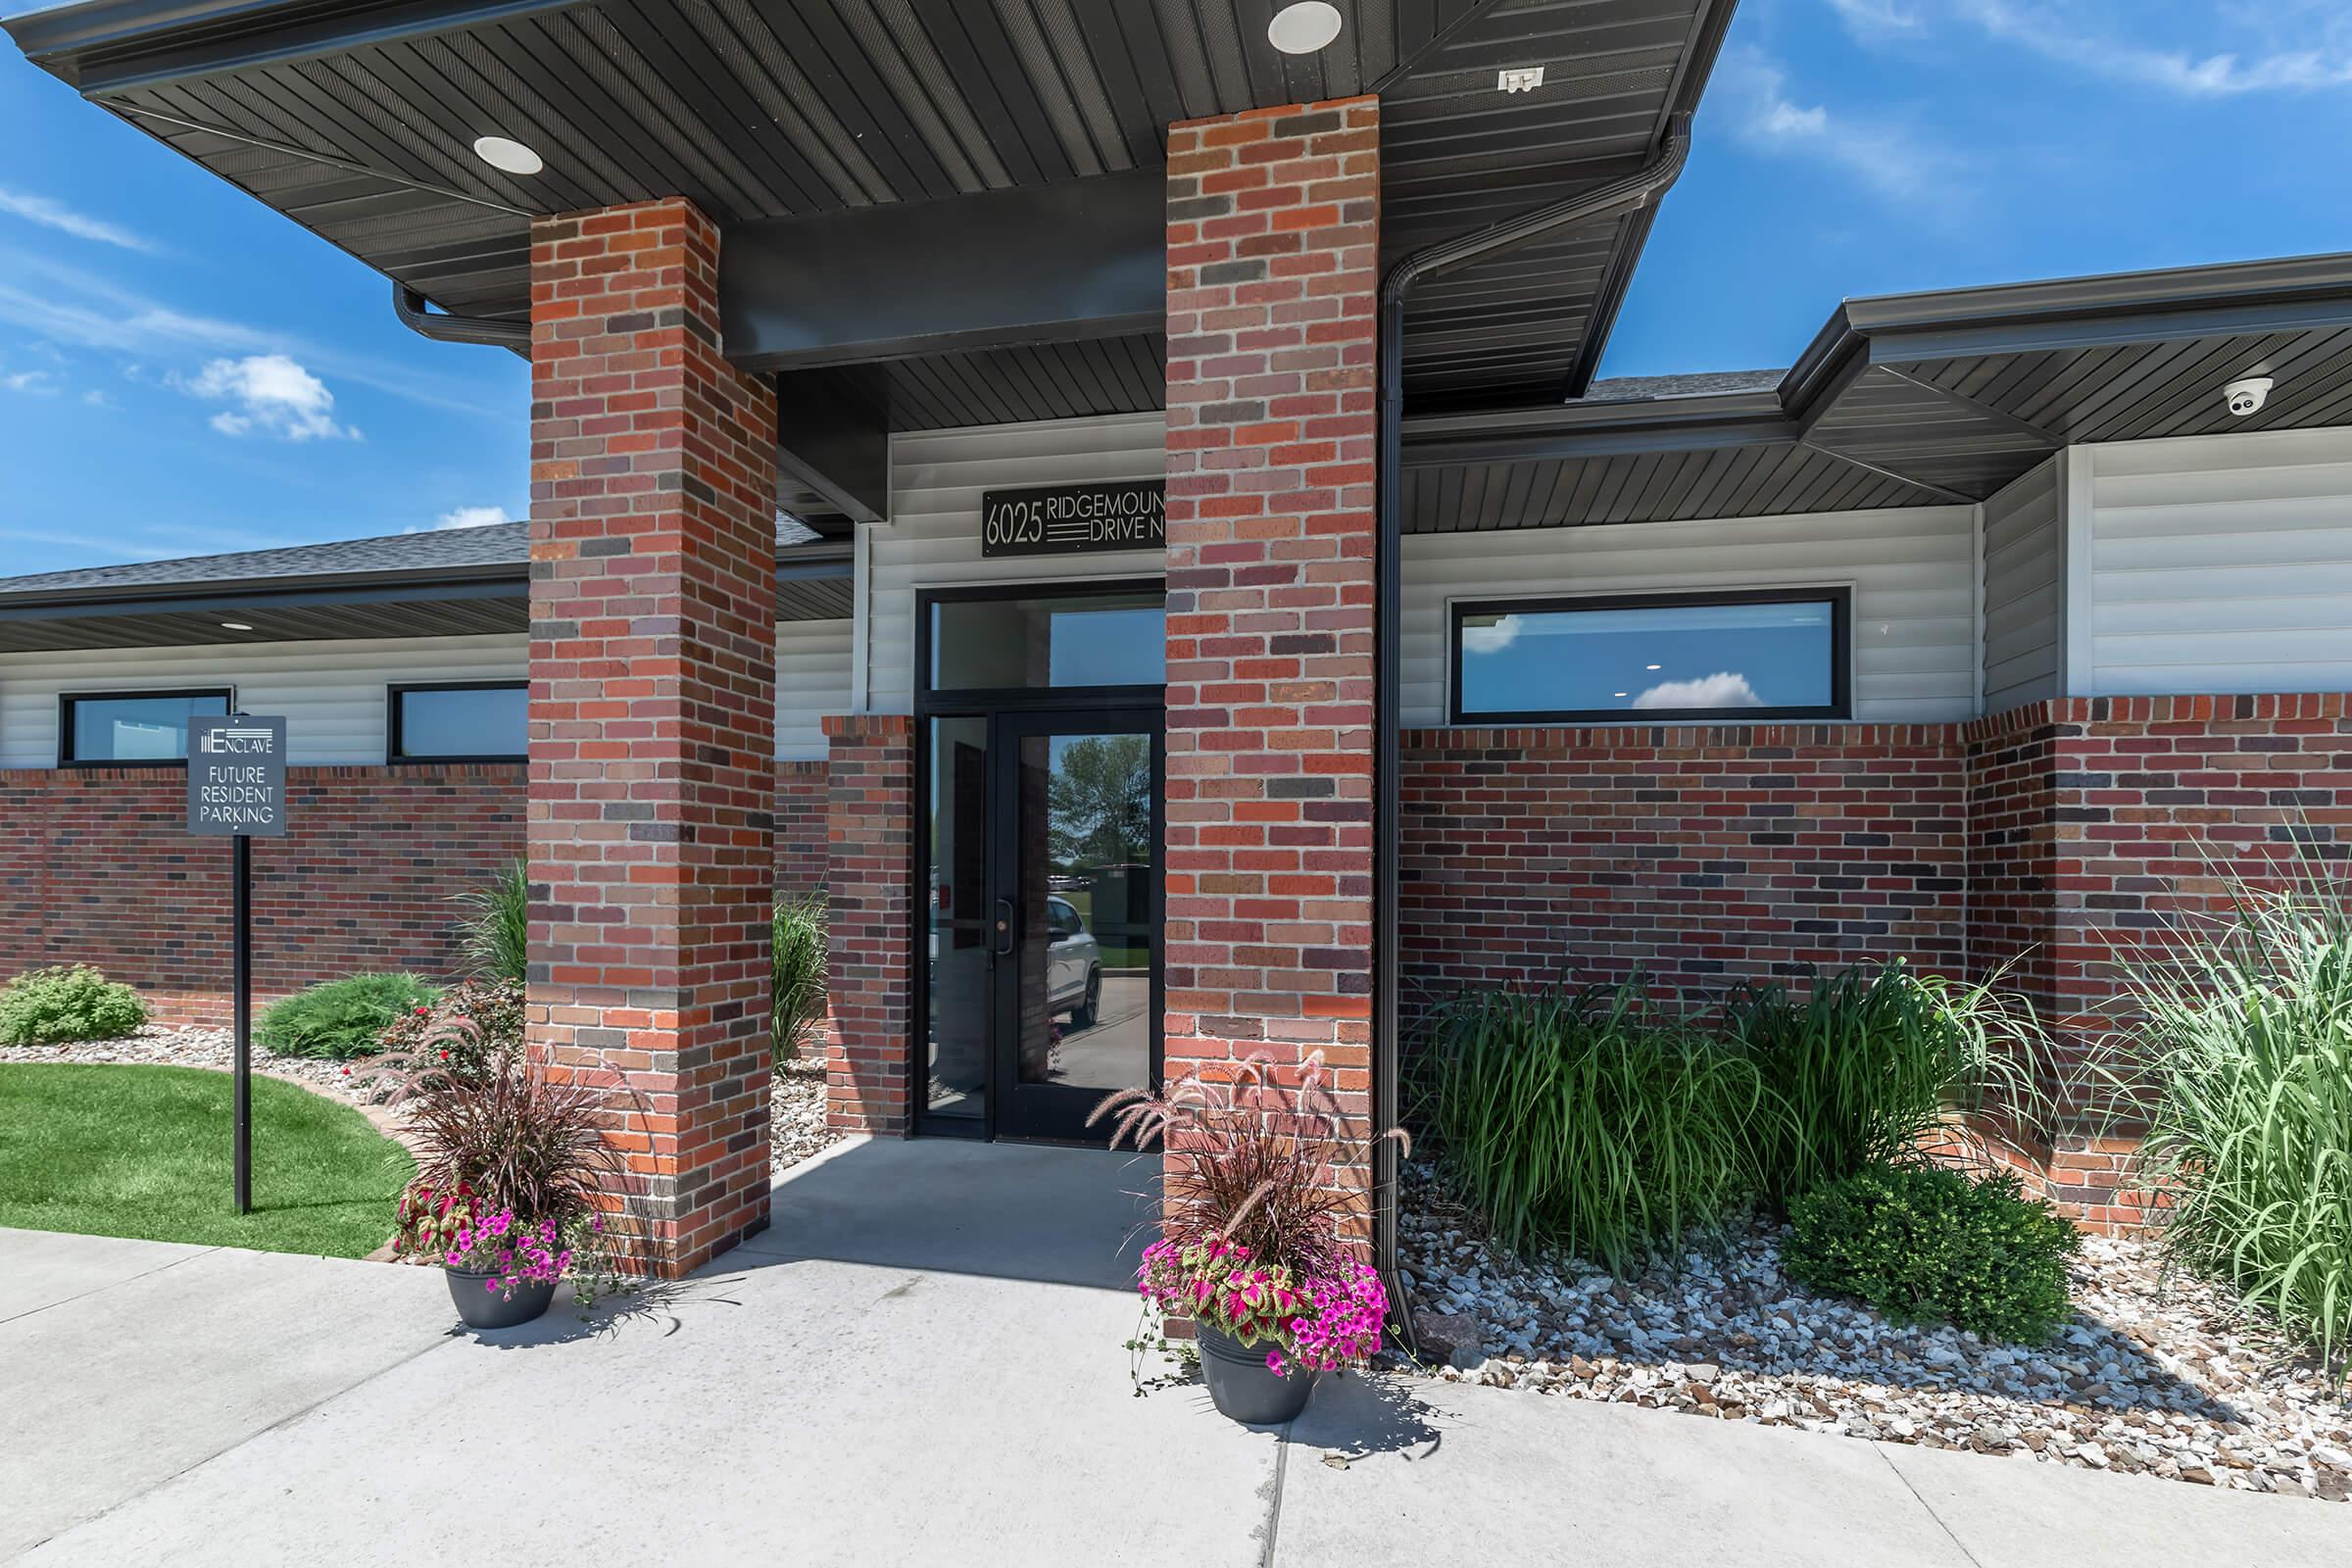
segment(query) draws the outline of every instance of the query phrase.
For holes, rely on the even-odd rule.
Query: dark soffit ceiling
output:
[[[2274,260],[1848,301],[1835,313],[1795,367],[1768,385],[1760,375],[1601,385],[1602,396],[1553,409],[1408,417],[1405,429],[1405,527],[1418,532],[1779,514],[1983,501],[2070,444],[2352,424],[2352,254]],[[2263,410],[2242,418],[2227,413],[2222,392],[2228,381],[2261,373],[2278,382]]]
[[[514,317],[524,312],[529,217],[675,194],[692,196],[724,223],[1064,181],[1161,165],[1165,125],[1178,120],[1378,90],[1384,97],[1385,236],[1392,255],[1620,176],[1656,151],[1673,112],[1696,106],[1733,0],[1338,0],[1349,22],[1333,47],[1305,60],[1280,55],[1264,38],[1277,0],[90,0],[7,22],[27,55],[103,106],[451,313]],[[1647,231],[1647,217],[1592,226],[1429,285],[1408,319],[1407,386],[1433,408],[1554,399],[1584,391]],[[1136,401],[1120,372],[1165,354],[1153,343],[1120,342],[1101,398],[1021,392],[1023,372],[1087,370],[1058,346],[993,365],[910,368],[929,418],[1009,420],[1038,406],[1110,413]],[[485,132],[514,136],[550,154],[546,172],[523,180],[489,170],[468,149]],[[1542,64],[1544,87],[1505,96],[1498,70]]]

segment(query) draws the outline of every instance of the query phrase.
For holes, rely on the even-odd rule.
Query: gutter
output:
[[[531,330],[530,322],[508,318],[466,317],[429,311],[424,295],[394,278],[392,288],[394,313],[401,322],[419,334],[435,342],[471,344],[505,348],[528,360],[530,356]]]
[[[1689,154],[1691,115],[1686,110],[1670,117],[1661,150],[1637,172],[1573,198],[1534,209],[1470,233],[1440,241],[1397,261],[1384,279],[1379,308],[1379,434],[1376,458],[1376,818],[1374,886],[1374,997],[1373,1119],[1376,1131],[1400,1126],[1401,1045],[1398,1026],[1398,891],[1400,848],[1401,508],[1404,327],[1406,301],[1418,282],[1560,230],[1654,207],[1679,176]],[[1374,1262],[1396,1310],[1396,1331],[1409,1348],[1413,1344],[1409,1305],[1397,1283],[1396,1196],[1398,1152],[1393,1140],[1382,1140],[1374,1149]]]

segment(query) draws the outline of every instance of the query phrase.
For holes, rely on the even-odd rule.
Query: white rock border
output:
[[[2278,1331],[2208,1281],[2163,1276],[2155,1247],[2143,1241],[2089,1237],[2071,1274],[2076,1318],[2048,1348],[1999,1346],[1946,1327],[1897,1326],[1857,1302],[1816,1298],[1780,1273],[1781,1228],[1751,1221],[1709,1250],[1624,1283],[1571,1259],[1521,1261],[1491,1242],[1424,1163],[1407,1166],[1399,1230],[1400,1261],[1428,1369],[1443,1378],[1926,1446],[1964,1448],[2250,1491],[2352,1500],[2352,1402]]]

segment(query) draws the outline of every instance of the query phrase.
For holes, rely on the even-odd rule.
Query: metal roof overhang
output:
[[[1405,525],[1410,531],[1744,516],[1983,501],[2067,444],[2352,423],[2352,255],[2333,255],[1846,301],[1775,390],[1580,404],[1498,415],[1408,416],[1404,433]],[[2279,383],[2263,411],[2244,418],[2228,415],[2221,392],[2228,380],[2266,373]]]
[[[935,296],[875,288],[855,254],[816,283],[864,292],[858,310],[818,314],[771,290],[782,337],[750,350],[772,368],[886,361],[878,382],[892,429],[995,422],[1162,407],[1165,344],[1133,280],[1162,277],[1157,225],[1132,222],[1133,192],[1157,183],[1167,124],[1180,120],[1369,92],[1383,98],[1384,246],[1394,253],[1602,184],[1654,156],[1671,117],[1697,104],[1734,0],[1338,0],[1348,22],[1338,42],[1313,57],[1284,57],[1264,37],[1275,0],[88,0],[6,21],[25,54],[92,99],[450,313],[514,319],[527,311],[527,232],[532,216],[671,195],[692,196],[750,253],[767,245],[774,289],[810,284],[796,240],[859,230],[858,214],[1011,213],[1021,193],[1125,213],[1122,252],[1065,253],[1066,226],[1036,221],[960,321]],[[1407,318],[1406,383],[1419,407],[1492,405],[1578,396],[1590,380],[1650,220],[1639,213],[1557,237],[1432,287]],[[471,138],[495,131],[547,153],[544,174],[516,179],[474,159]],[[1505,96],[1498,69],[1544,65],[1544,86]],[[875,307],[895,299],[924,308],[918,331]],[[880,220],[870,243],[906,248],[906,224]],[[760,318],[739,296],[731,328]]]
[[[529,629],[527,569],[520,564],[422,572],[330,574],[121,588],[83,588],[10,594],[0,584],[0,654],[91,649],[198,646],[514,633]],[[829,541],[794,547],[778,562],[777,613],[782,620],[842,619],[852,615],[852,566],[848,545]],[[230,629],[222,621],[234,621],[249,629]]]

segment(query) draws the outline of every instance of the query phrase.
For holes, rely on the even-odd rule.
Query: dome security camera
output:
[[[2225,389],[2226,405],[2230,416],[2242,417],[2258,412],[2264,405],[2275,383],[2273,378],[2266,376],[2255,376],[2232,381]]]

